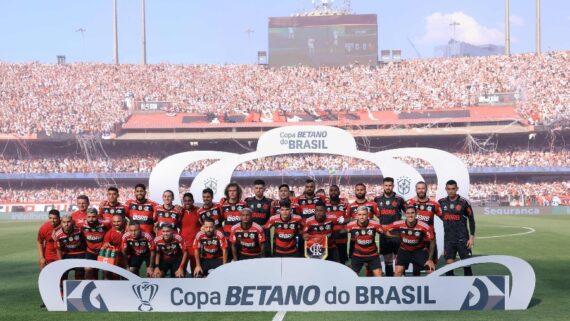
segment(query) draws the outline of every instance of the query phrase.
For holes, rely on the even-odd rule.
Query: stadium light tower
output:
[[[540,0],[536,0],[536,52],[537,54],[541,54],[541,30],[540,11]]]
[[[505,0],[505,55],[510,55],[510,5],[509,0]]]
[[[114,62],[115,64],[119,64],[118,45],[118,35],[117,14],[117,0],[113,0],[113,22],[114,42]]]
[[[142,20],[141,24],[142,40],[142,65],[146,65],[147,62],[146,57],[146,31],[145,10],[145,0],[141,0],[141,16]]]
[[[456,27],[460,25],[460,23],[456,21],[452,21],[452,23],[450,23],[450,25],[452,29],[452,36],[453,38],[451,39],[455,40],[456,34]]]

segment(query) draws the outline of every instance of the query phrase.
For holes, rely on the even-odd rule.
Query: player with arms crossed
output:
[[[400,247],[396,261],[396,265],[395,276],[399,277],[403,276],[405,270],[410,263],[420,267],[428,267],[428,273],[436,269],[433,261],[433,257],[435,249],[435,242],[430,227],[425,223],[416,218],[417,213],[415,207],[410,206],[406,208],[405,216],[405,220],[400,220],[393,223],[386,227],[385,231],[388,236],[394,237],[399,236],[401,240]],[[430,242],[429,251],[425,246],[425,242]]]
[[[227,263],[228,255],[227,250],[228,246],[226,238],[222,232],[216,229],[213,219],[206,218],[201,231],[197,234],[193,243],[193,252],[196,259],[196,267],[193,272],[194,277],[204,277],[208,275],[210,271],[222,265]]]
[[[273,249],[272,253],[274,257],[299,257],[299,250],[297,247],[297,238],[302,230],[303,228],[303,219],[298,215],[292,214],[291,202],[288,199],[280,201],[280,205],[279,214],[273,215],[269,220],[264,227],[266,231],[270,231],[271,228],[274,228],[273,241]]]
[[[474,245],[475,233],[475,223],[474,214],[471,206],[466,199],[457,194],[458,186],[456,180],[450,180],[446,182],[446,191],[448,196],[439,200],[442,211],[440,216],[443,221],[444,229],[444,255],[446,260],[446,264],[450,264],[454,262],[457,254],[459,254],[460,259],[466,259],[472,256],[471,252]],[[473,276],[472,267],[464,267],[464,276]],[[453,269],[445,274],[450,276],[454,275]]]

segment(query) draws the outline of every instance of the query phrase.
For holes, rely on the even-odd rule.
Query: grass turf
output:
[[[475,255],[501,254],[517,256],[526,260],[534,267],[537,278],[535,293],[528,311],[479,311],[445,312],[319,312],[310,313],[290,312],[286,314],[285,320],[375,320],[383,318],[396,318],[400,320],[490,320],[494,319],[511,320],[567,320],[570,313],[570,278],[567,274],[570,263],[570,256],[566,245],[570,223],[570,216],[487,216],[479,215],[478,219],[478,237],[484,237],[527,232],[527,230],[516,226],[533,228],[537,231],[531,234],[506,237],[476,239]],[[158,313],[144,316],[139,313],[66,313],[41,311],[38,306],[41,302],[37,286],[38,269],[35,236],[41,222],[26,222],[0,221],[0,319],[5,320],[123,320],[186,320],[190,319],[207,321],[212,320],[272,320],[274,312],[246,313]],[[507,269],[494,265],[474,267],[475,274],[505,274]]]

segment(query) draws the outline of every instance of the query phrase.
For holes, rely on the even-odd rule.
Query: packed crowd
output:
[[[532,203],[536,205],[549,205],[553,197],[570,197],[570,180],[546,180],[534,182],[471,182],[469,196],[472,201],[493,201],[514,206]],[[60,202],[72,205],[76,196],[82,194],[89,195],[92,200],[97,201],[104,200],[106,196],[106,189],[101,187],[94,188],[77,186],[71,187],[66,185],[46,188],[0,188],[0,202],[15,203],[33,203]],[[354,199],[354,184],[340,184],[341,196]],[[133,186],[120,186],[119,191],[122,201],[133,196]],[[382,194],[382,184],[367,184],[369,196]],[[278,185],[268,185],[266,195],[272,198],[278,199]],[[429,197],[436,198],[437,184],[430,183],[428,191]],[[295,196],[303,193],[303,185],[291,186],[291,190],[295,192]],[[253,195],[253,188],[249,186],[244,186],[244,196]],[[179,189],[180,194],[189,191],[189,186],[181,185]],[[317,188],[323,188],[328,192],[329,183],[321,186],[317,185]],[[460,186],[459,194],[463,193]]]
[[[45,155],[19,159],[15,157],[0,156],[0,173],[88,173],[92,172],[101,173],[123,172],[138,173],[149,173],[163,157],[155,154],[140,154],[123,156],[113,155],[109,158],[97,158],[89,160],[85,157],[80,157],[76,155]],[[353,170],[366,170],[378,168],[374,163],[356,158],[323,154],[305,154],[303,155],[290,155],[267,157],[245,162],[236,167],[236,171],[292,171],[299,170],[303,171],[322,170],[334,171]],[[498,152],[478,153],[454,153],[469,167],[506,167],[529,166],[570,166],[570,151],[563,149],[558,151],[518,150],[507,150]],[[204,160],[188,164],[186,171],[190,172],[197,172],[212,164],[216,160]],[[429,163],[419,158],[410,157],[402,159],[407,163],[417,168],[432,168]]]
[[[513,92],[522,99],[517,105],[520,114],[533,123],[549,124],[569,120],[570,91],[568,69],[570,57],[568,52],[554,52],[541,55],[529,54],[520,55],[442,59],[410,60],[373,67],[361,66],[348,66],[332,68],[288,67],[273,69],[252,65],[180,65],[160,64],[143,66],[139,65],[82,64],[58,65],[32,63],[20,64],[0,63],[0,133],[16,133],[22,135],[41,132],[52,133],[102,133],[112,131],[114,125],[125,121],[130,114],[134,101],[170,101],[169,112],[191,112],[214,115],[260,113],[270,121],[274,112],[318,114],[324,112],[359,111],[439,109],[472,105],[477,102],[477,97],[499,93]]]

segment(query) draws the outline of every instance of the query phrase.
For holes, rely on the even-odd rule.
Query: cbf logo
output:
[[[410,178],[406,176],[403,176],[397,179],[397,185],[398,193],[401,195],[405,195],[409,193],[410,192],[410,188],[411,182]]]
[[[218,193],[217,192],[217,179],[213,178],[209,178],[205,180],[204,185],[205,188],[209,188],[213,190],[214,194]]]
[[[147,282],[143,282],[142,284],[134,285],[132,287],[133,291],[137,297],[141,301],[141,305],[138,308],[139,311],[147,312],[154,311],[150,303],[156,295],[158,291],[159,286],[156,284],[151,284]]]

